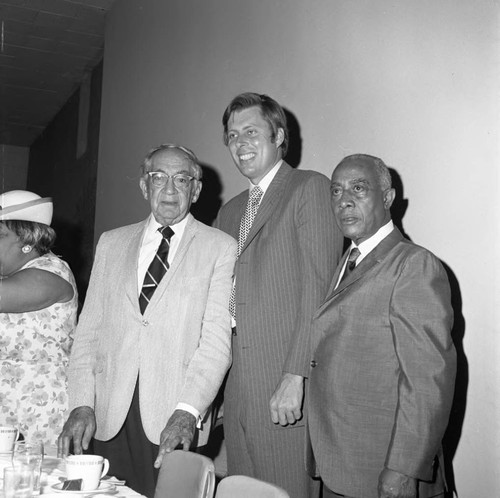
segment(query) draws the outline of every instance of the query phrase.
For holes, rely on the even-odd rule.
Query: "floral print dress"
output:
[[[0,313],[0,425],[16,425],[26,440],[41,440],[47,446],[54,446],[64,424],[67,407],[67,382],[66,373],[73,334],[76,324],[78,300],[75,280],[68,265],[51,252],[28,262],[22,269],[35,268],[51,272],[61,277],[70,283],[74,291],[72,299],[65,303],[58,303],[37,311],[18,313]]]

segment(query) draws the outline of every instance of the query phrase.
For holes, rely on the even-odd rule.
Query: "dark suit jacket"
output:
[[[312,315],[324,297],[341,254],[343,237],[337,227],[333,216],[328,179],[322,174],[312,171],[294,170],[284,162],[266,192],[235,268],[235,290],[237,335],[233,337],[233,364],[228,377],[224,400],[224,418],[234,414],[235,406],[243,399],[248,400],[246,419],[271,430],[282,429],[271,422],[269,401],[284,371],[307,377],[309,370],[309,323]],[[221,210],[215,225],[237,239],[240,224],[248,199],[248,189],[231,200]]]
[[[395,228],[356,268],[334,291],[342,262],[337,269],[327,298],[314,317],[312,335],[313,366],[310,373],[309,413],[309,433],[318,471],[326,485],[337,493],[358,498],[376,498],[379,473],[386,467],[424,481],[433,479],[433,463],[440,450],[441,440],[447,425],[454,389],[456,358],[450,333],[453,321],[449,283],[443,267],[433,254],[407,240]],[[422,486],[420,497],[431,496],[439,491],[435,486],[426,491]]]

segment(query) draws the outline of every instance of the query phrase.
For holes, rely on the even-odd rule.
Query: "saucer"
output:
[[[90,495],[102,493],[112,494],[117,492],[116,487],[114,484],[107,482],[100,482],[98,488],[94,490],[62,490],[63,482],[59,482],[51,486],[51,489],[58,493],[67,494],[86,495]]]

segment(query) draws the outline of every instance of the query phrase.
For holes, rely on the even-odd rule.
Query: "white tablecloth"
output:
[[[42,494],[44,498],[139,498],[143,496],[125,485],[115,485],[109,491],[96,493],[92,492],[56,491],[52,487],[65,479],[65,468],[63,460],[53,456],[45,455],[42,465],[41,486]],[[3,469],[7,466],[12,465],[10,454],[0,454],[0,489],[3,488]],[[106,483],[113,483],[117,480],[112,477],[105,480]],[[92,497],[88,496],[92,493]]]

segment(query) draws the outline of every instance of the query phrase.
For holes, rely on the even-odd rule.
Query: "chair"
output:
[[[222,479],[217,488],[215,498],[290,498],[288,493],[283,489],[273,484],[257,479],[241,475],[233,475]]]
[[[211,459],[202,455],[196,453],[180,450],[177,450],[165,455],[160,470],[154,498],[213,498],[215,486],[215,480],[214,465]]]

